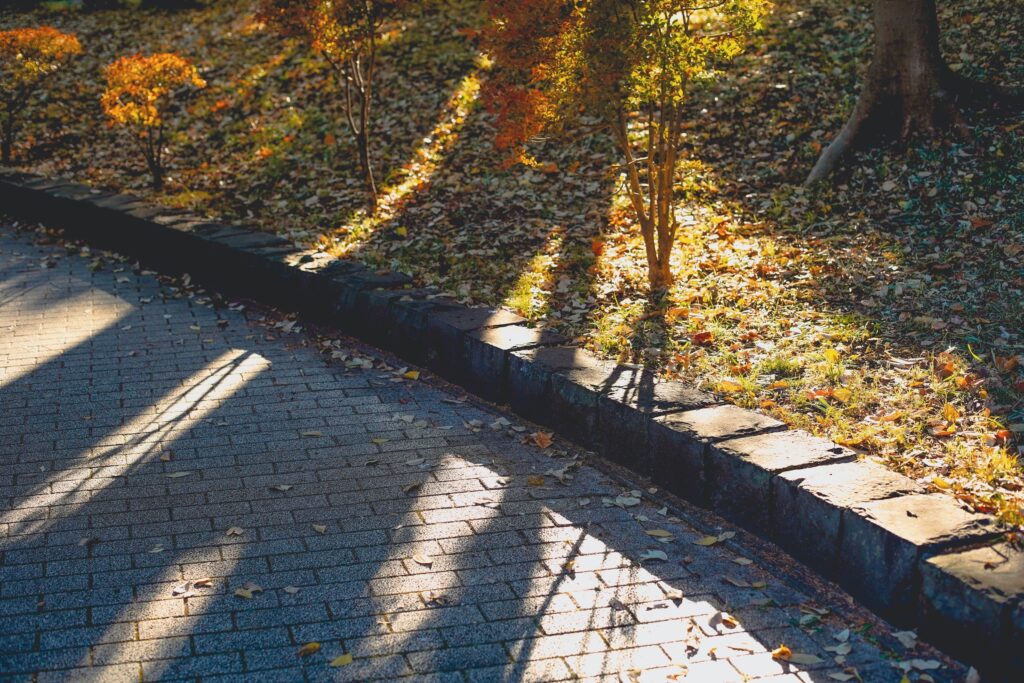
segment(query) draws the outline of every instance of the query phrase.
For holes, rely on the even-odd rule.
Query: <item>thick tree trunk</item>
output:
[[[983,86],[953,74],[941,56],[939,46],[939,31],[935,0],[873,0],[875,35],[875,49],[858,101],[849,120],[836,138],[822,154],[807,179],[808,185],[823,180],[854,150],[893,140],[903,143],[918,135],[930,135],[953,128],[965,136],[966,130],[960,115],[961,100],[1012,99],[1020,95],[1011,89]]]

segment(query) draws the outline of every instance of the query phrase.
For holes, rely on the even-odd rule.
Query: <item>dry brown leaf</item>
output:
[[[538,447],[544,449],[549,447],[553,444],[552,433],[548,432],[536,432],[531,435],[533,443]]]

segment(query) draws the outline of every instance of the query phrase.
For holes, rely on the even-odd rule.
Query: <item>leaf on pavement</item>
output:
[[[330,666],[335,667],[339,667],[347,665],[353,663],[353,657],[350,653],[346,653],[335,658],[330,662]]]
[[[315,653],[321,649],[321,644],[318,642],[309,642],[300,647],[297,653],[297,657],[306,657]]]

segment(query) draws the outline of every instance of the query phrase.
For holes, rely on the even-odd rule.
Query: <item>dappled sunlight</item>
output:
[[[192,563],[215,562],[222,566],[221,576],[201,583],[203,587],[193,587],[195,581],[183,581],[177,555],[172,552],[166,552],[165,570],[149,583],[134,587],[135,599],[125,605],[104,633],[94,639],[95,645],[83,655],[74,674],[74,680],[99,683],[109,679],[110,672],[96,664],[128,662],[141,662],[145,680],[160,680],[166,669],[174,666],[176,660],[190,653],[190,635],[215,603],[229,598],[225,595],[226,581],[238,559],[229,557],[223,561],[217,546],[190,549],[188,561]],[[124,622],[137,623],[138,640],[121,640]]]
[[[86,452],[63,468],[53,473],[30,493],[19,496],[23,503],[0,516],[0,524],[8,526],[9,537],[13,537],[42,532],[58,519],[36,517],[41,506],[61,506],[61,517],[71,516],[107,487],[126,485],[125,477],[142,464],[150,464],[177,439],[199,424],[241,389],[248,380],[271,365],[267,360],[251,352],[234,349],[225,352],[203,369],[185,380],[181,387],[154,403],[151,412],[145,412],[99,439],[102,444]],[[183,471],[171,465],[167,477],[175,477],[175,471]],[[33,506],[24,506],[24,498],[32,498]]]
[[[0,305],[0,312],[10,315],[13,310],[32,310],[37,322],[31,329],[20,329],[2,335],[0,342],[0,353],[12,357],[32,356],[32,363],[19,364],[16,368],[7,367],[0,379],[0,389],[11,384],[69,351],[108,330],[133,312],[135,307],[119,297],[104,292],[84,293],[54,299],[55,291],[44,283],[25,288],[15,280],[4,285],[4,298]],[[84,308],[93,308],[93,314],[86,316],[78,314]],[[30,347],[24,343],[30,335],[33,341]],[[12,289],[18,293],[8,294]]]
[[[393,184],[384,184],[381,190],[377,212],[358,221],[335,229],[334,234],[322,235],[319,242],[332,255],[343,257],[358,249],[384,225],[399,218],[404,205],[417,193],[424,191],[445,158],[458,141],[462,129],[479,96],[481,71],[479,67],[463,78],[442,109],[435,126],[420,142],[411,159],[396,173],[404,178]],[[408,228],[397,225],[396,230],[401,237],[408,237]]]

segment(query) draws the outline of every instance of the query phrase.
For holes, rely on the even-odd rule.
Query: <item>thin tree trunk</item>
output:
[[[2,139],[0,142],[0,157],[4,164],[9,164],[11,161],[13,142],[13,127],[10,122],[5,122]]]
[[[932,135],[952,128],[965,137],[966,131],[959,109],[961,95],[966,95],[968,90],[979,86],[952,73],[941,56],[939,45],[939,31],[935,0],[873,0],[875,48],[858,101],[846,125],[822,154],[807,179],[808,185],[821,181],[840,165],[851,151],[894,140],[902,144],[919,135]],[[1010,89],[994,89],[992,95],[1009,95]]]

